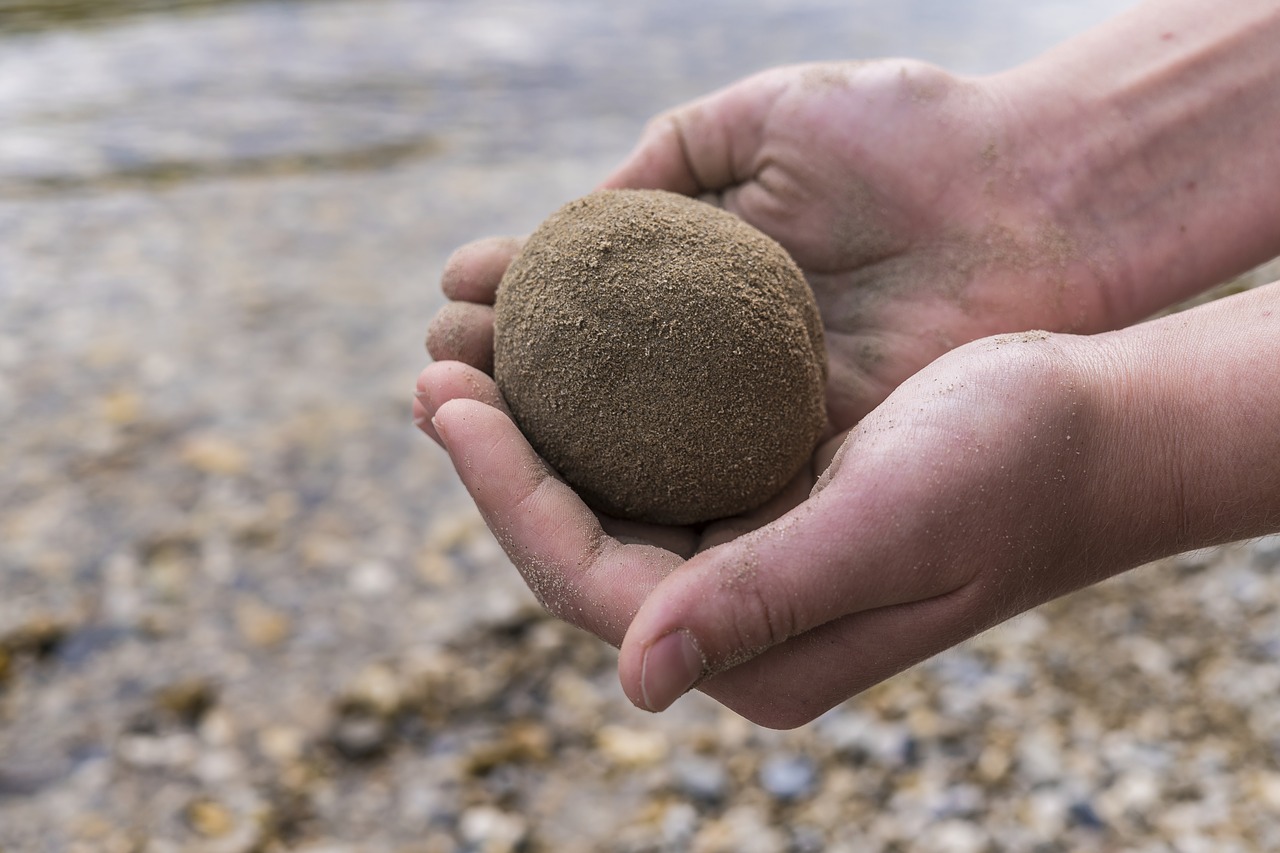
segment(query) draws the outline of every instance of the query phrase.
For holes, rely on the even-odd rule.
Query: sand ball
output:
[[[797,266],[776,242],[728,212],[690,198],[661,191],[608,189],[571,202],[549,217],[531,236],[502,279],[495,303],[495,379],[516,421],[535,449],[595,509],[610,516],[669,524],[689,524],[730,516],[755,508],[773,496],[806,465],[825,426],[826,359],[822,329],[813,295]]]

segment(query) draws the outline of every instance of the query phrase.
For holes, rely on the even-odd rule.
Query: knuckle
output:
[[[742,653],[751,656],[785,641],[797,633],[798,622],[796,613],[786,597],[778,595],[778,591],[764,585],[756,575],[730,586],[731,619],[736,647]]]

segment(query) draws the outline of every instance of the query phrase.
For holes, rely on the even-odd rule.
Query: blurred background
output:
[[[1040,609],[882,685],[794,733],[763,731],[695,695],[658,718],[633,710],[617,688],[612,649],[542,616],[454,480],[446,458],[410,425],[409,405],[442,264],[453,246],[489,233],[524,233],[565,200],[586,192],[628,150],[648,116],[769,64],[907,54],[970,73],[1010,66],[1130,5],[1123,1],[639,0],[316,0],[309,2],[0,0],[0,852],[21,851],[415,851],[1072,851],[1076,850],[1233,851],[1280,849],[1279,540],[1171,559]]]

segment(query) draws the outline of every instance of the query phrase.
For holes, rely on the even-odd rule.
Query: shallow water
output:
[[[588,2],[396,2],[191,2],[171,4],[182,13],[157,14],[152,0],[109,2],[26,2],[0,3],[0,191],[9,196],[97,186],[162,185],[193,180],[385,169],[436,156],[467,164],[505,162],[524,156],[557,159],[616,156],[642,119],[660,109],[768,65],[808,59],[912,55],[967,72],[992,71],[1023,59],[1127,3],[1057,3],[836,2],[686,3],[658,0],[614,6]]]

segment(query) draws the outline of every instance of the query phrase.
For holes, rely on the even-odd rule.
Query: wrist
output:
[[[1096,408],[1096,458],[1090,462],[1088,519],[1100,538],[1117,546],[1112,571],[1183,551],[1280,531],[1280,400],[1273,392],[1280,380],[1280,283],[1106,335],[1078,339],[1084,351]]]
[[[1103,323],[1096,330],[1129,324],[1245,270],[1280,252],[1280,198],[1264,178],[1280,171],[1280,150],[1273,144],[1280,131],[1280,56],[1273,47],[1280,38],[1280,5],[1247,1],[1209,13],[1205,3],[1175,1],[1146,4],[1034,61],[985,81],[1003,108],[1019,145],[1022,180],[1061,224],[1102,289]]]

